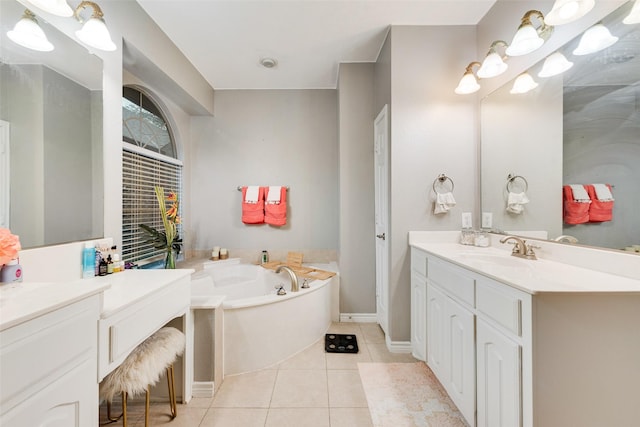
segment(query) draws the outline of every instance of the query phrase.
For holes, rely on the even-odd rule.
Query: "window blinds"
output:
[[[143,239],[144,235],[139,225],[143,223],[160,231],[164,230],[156,196],[154,186],[158,185],[164,187],[166,196],[171,190],[178,194],[179,201],[182,201],[182,166],[179,161],[172,159],[165,160],[154,157],[154,153],[142,154],[138,147],[126,147],[130,144],[123,143],[123,198],[122,257],[123,261],[136,262],[142,260],[148,260],[161,259],[165,254],[164,250],[155,248]],[[178,236],[182,237],[182,226],[178,224]]]

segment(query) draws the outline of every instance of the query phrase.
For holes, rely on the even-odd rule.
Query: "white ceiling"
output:
[[[265,0],[137,0],[146,12],[162,29],[215,89],[283,89],[336,88],[339,63],[344,62],[375,62],[389,25],[476,25],[496,0],[287,0],[283,1]],[[266,57],[277,59],[277,66],[269,70],[260,65],[260,59]]]

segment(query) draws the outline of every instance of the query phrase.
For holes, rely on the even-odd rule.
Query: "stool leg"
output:
[[[145,394],[145,427],[149,427],[149,419],[150,399],[150,388],[148,385]]]
[[[123,416],[122,414],[123,420],[123,427],[127,427],[128,424],[127,419],[127,392],[122,392],[122,404]]]
[[[112,423],[118,421],[122,416],[122,414],[116,417],[112,416],[111,413],[111,409],[112,403],[111,401],[107,401],[107,418],[110,423]]]
[[[171,415],[171,419],[174,419],[177,415],[177,407],[175,389],[174,376],[174,372],[173,365],[169,365],[167,368],[167,376],[169,396],[170,401]]]

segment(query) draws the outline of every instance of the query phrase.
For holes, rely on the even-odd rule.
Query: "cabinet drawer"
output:
[[[426,277],[427,275],[427,257],[425,253],[415,248],[411,250],[411,266],[412,270]]]
[[[474,307],[475,301],[475,278],[467,274],[461,269],[433,258],[429,258],[428,280],[446,291],[449,294],[461,302],[471,307]]]
[[[489,279],[480,278],[477,283],[476,296],[476,306],[479,313],[488,317],[514,334],[518,336],[522,336],[522,312],[523,300],[527,295],[499,283],[496,283]]]

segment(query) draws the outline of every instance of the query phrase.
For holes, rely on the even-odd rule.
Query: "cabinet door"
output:
[[[445,351],[446,347],[445,340],[445,312],[446,296],[440,291],[429,284],[427,287],[427,363],[436,376],[441,380],[446,377],[445,360]]]
[[[416,273],[412,273],[411,286],[411,339],[412,353],[415,358],[419,360],[426,361],[426,329],[427,325],[426,316],[426,306],[427,302],[426,289],[426,279]]]
[[[447,298],[445,309],[446,316],[445,329],[445,342],[446,348],[445,352],[447,377],[444,385],[452,399],[469,424],[473,426],[475,421],[476,393],[475,327],[475,315],[451,299]]]
[[[518,427],[522,425],[521,416],[521,350],[520,346],[496,330],[481,319],[477,319],[477,326],[477,423],[478,427]]]

